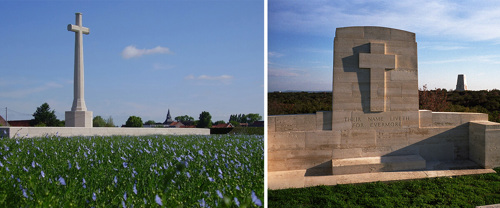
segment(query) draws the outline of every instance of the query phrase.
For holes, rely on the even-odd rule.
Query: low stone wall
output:
[[[469,158],[469,121],[487,121],[488,114],[474,113],[454,113],[423,111],[419,111],[419,122],[416,127],[401,128],[373,129],[329,130],[326,126],[331,125],[331,112],[319,112],[315,114],[268,116],[268,171],[302,170],[306,169],[313,173],[318,173],[329,171],[331,166],[328,162],[333,159],[385,156],[408,155],[419,155],[428,161],[439,161],[464,160]]]
[[[19,138],[46,137],[45,136],[57,135],[65,137],[80,136],[101,136],[124,135],[134,136],[155,135],[210,135],[210,129],[200,128],[124,128],[102,127],[87,128],[81,127],[0,127],[0,137]]]
[[[489,168],[500,167],[500,123],[491,122],[487,121],[482,121],[478,122],[471,122],[469,125],[469,148],[470,146],[469,154],[469,158],[473,161],[485,168]]]

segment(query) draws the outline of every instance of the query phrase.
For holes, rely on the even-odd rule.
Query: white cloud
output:
[[[275,52],[269,51],[268,54],[269,57],[274,57],[278,58],[283,56],[285,55],[277,52]]]
[[[128,59],[145,55],[154,54],[173,54],[173,53],[169,48],[158,46],[154,48],[150,49],[139,49],[132,45],[125,47],[121,54],[123,58]]]
[[[233,76],[229,75],[212,76],[206,75],[201,75],[197,76],[197,77],[191,74],[183,78],[186,80],[192,80],[209,81],[216,81],[221,82],[225,84],[229,84],[233,79]]]
[[[268,72],[268,76],[275,77],[295,77],[299,76],[299,74],[288,70],[278,69],[269,69]]]
[[[277,0],[269,5],[269,30],[274,30],[299,33],[313,34],[331,37],[335,34],[335,27],[362,26],[381,26],[401,29],[423,35],[457,38],[475,41],[487,40],[500,41],[500,2],[490,1],[462,1],[458,2],[450,0],[437,1],[431,0],[416,1],[412,0],[388,1],[390,0],[368,1],[306,1],[302,2]]]

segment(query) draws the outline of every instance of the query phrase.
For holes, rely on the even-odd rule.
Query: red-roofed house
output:
[[[228,124],[224,124],[212,125],[211,129],[212,128],[231,128],[235,127],[230,123],[226,123]]]

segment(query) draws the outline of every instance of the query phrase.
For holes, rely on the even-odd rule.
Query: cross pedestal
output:
[[[68,25],[67,29],[70,31],[75,32],[75,47],[74,70],[74,98],[73,103],[71,111],[65,111],[65,127],[92,127],[92,112],[87,110],[85,103],[84,96],[84,73],[83,50],[83,34],[89,34],[89,28],[83,27],[82,24],[82,13],[76,13],[76,25]]]
[[[386,69],[395,69],[395,55],[385,55],[385,43],[370,43],[370,53],[359,53],[359,68],[366,68],[370,70],[370,112],[382,112],[386,111],[386,78],[385,73]]]

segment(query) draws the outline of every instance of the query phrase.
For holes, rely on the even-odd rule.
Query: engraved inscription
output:
[[[390,127],[401,127],[402,125],[402,121],[406,121],[410,120],[410,116],[367,116],[365,117],[344,117],[344,121],[352,123],[352,128],[364,128],[368,127],[369,128]]]

